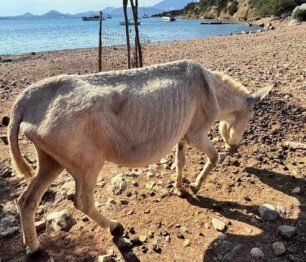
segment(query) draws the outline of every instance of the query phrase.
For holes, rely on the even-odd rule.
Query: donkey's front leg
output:
[[[185,151],[186,145],[184,140],[181,140],[176,146],[176,174],[177,178],[176,179],[176,187],[175,192],[178,196],[182,196],[182,194],[186,191],[183,185],[182,180],[182,174],[183,170],[186,160],[185,155]]]
[[[190,187],[193,192],[196,193],[198,192],[201,186],[201,185],[207,176],[216,165],[216,164],[218,160],[218,155],[217,151],[210,140],[209,140],[207,132],[198,135],[198,137],[193,138],[193,143],[195,147],[203,151],[207,156],[207,161],[203,169],[200,174],[196,177],[196,181],[190,184]]]

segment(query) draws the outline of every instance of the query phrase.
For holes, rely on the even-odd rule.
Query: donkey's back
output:
[[[97,150],[101,158],[126,166],[140,166],[154,162],[170,151],[173,146],[185,135],[196,113],[202,110],[206,100],[213,104],[214,100],[204,96],[213,91],[204,89],[209,87],[203,83],[203,68],[197,63],[190,61],[180,61],[139,69],[86,75],[82,76],[60,76],[43,81],[26,90],[15,107],[18,108],[18,104],[36,104],[32,107],[24,107],[21,126],[25,134],[32,142],[50,153],[57,155],[74,155],[82,148],[91,151]]]

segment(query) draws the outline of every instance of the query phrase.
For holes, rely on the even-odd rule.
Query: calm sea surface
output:
[[[83,22],[81,18],[67,18],[65,19],[20,19],[0,20],[0,54],[15,54],[31,52],[57,50],[90,47],[96,47],[98,44],[98,22]],[[226,35],[243,31],[248,31],[257,30],[257,27],[249,27],[243,24],[211,25],[201,25],[199,20],[185,19],[178,19],[174,22],[164,22],[159,18],[150,18],[146,19],[142,19],[140,27],[141,37],[142,41],[149,42],[169,41],[178,40],[202,38],[206,38],[211,36]],[[118,23],[124,19],[119,17],[114,18],[103,21],[103,29],[104,33],[103,42],[104,46],[124,44],[125,38],[124,27]]]

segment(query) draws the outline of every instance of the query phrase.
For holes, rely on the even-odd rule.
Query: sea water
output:
[[[80,48],[97,47],[98,43],[99,21],[93,21],[84,22],[81,18],[69,18],[53,19],[32,18],[28,19],[0,19],[0,54],[16,54],[32,52],[58,50]],[[149,18],[145,19],[141,19],[141,24],[139,28],[141,36],[141,41],[146,43],[205,38],[213,36],[227,35],[244,31],[256,31],[257,27],[249,27],[248,25],[239,23],[216,25],[201,25],[202,20],[186,19],[178,19],[174,22],[165,22],[158,18]],[[123,21],[123,17],[114,17],[110,19],[103,20],[103,46],[118,45],[125,44],[125,26],[120,25],[120,21]],[[131,30],[134,26],[130,26]]]

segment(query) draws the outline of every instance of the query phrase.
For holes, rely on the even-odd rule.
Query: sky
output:
[[[0,0],[0,16],[6,16],[21,15],[27,12],[37,15],[43,14],[51,10],[56,10],[63,13],[73,13],[83,12],[87,11],[94,10],[94,11],[103,9],[108,6],[115,7],[122,7],[122,0],[109,0],[105,1],[101,0]],[[139,6],[151,6],[163,0],[139,0]]]

